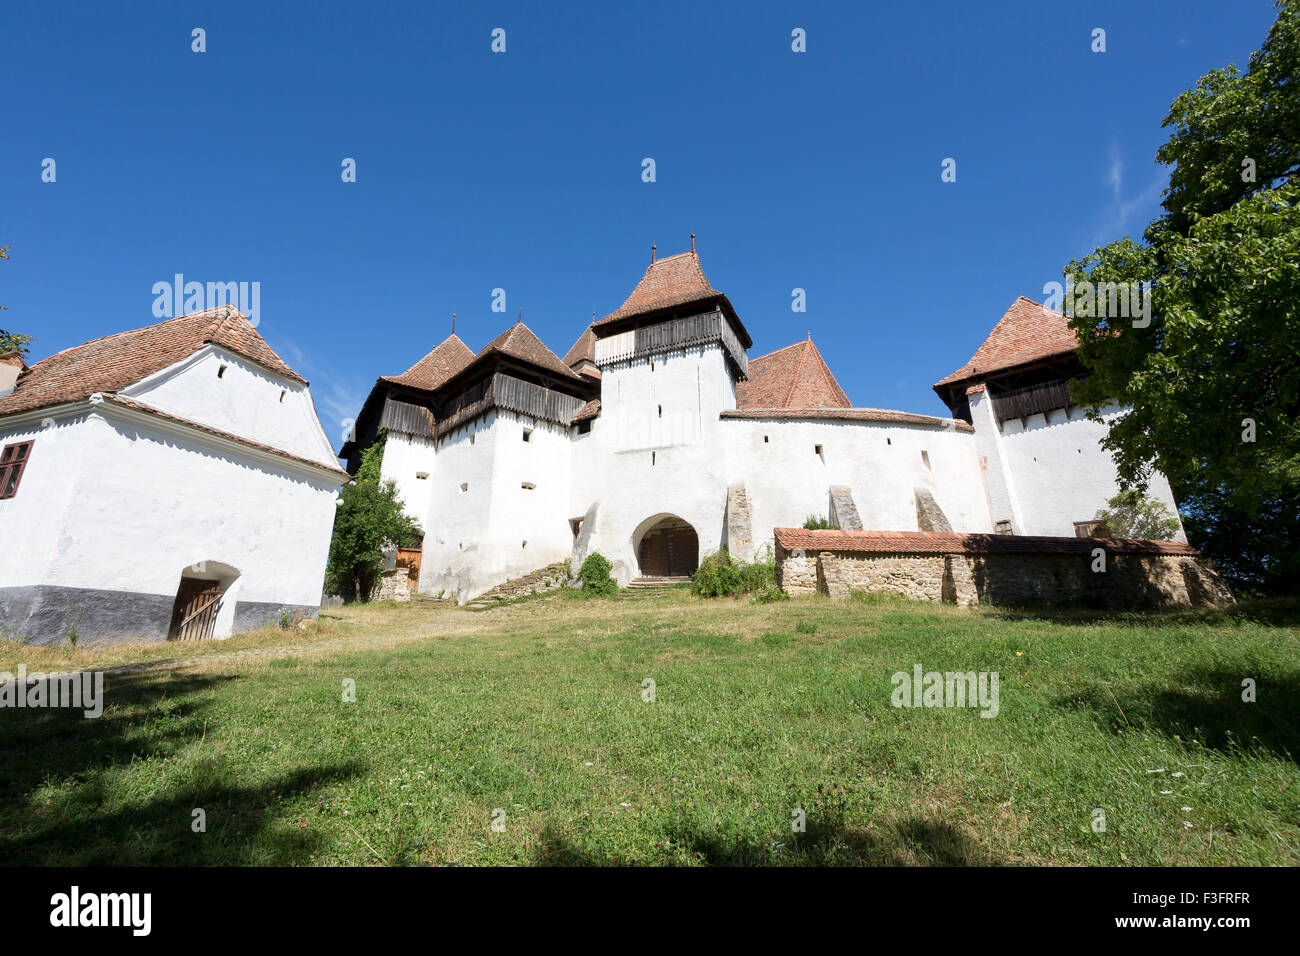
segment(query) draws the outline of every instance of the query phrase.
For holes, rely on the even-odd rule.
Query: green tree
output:
[[[1134,489],[1124,489],[1108,500],[1107,507],[1099,512],[1097,516],[1109,537],[1169,540],[1178,531],[1178,521],[1162,503]]]
[[[1163,203],[1165,212],[1147,227],[1141,244],[1125,237],[1065,265],[1065,276],[1094,283],[1151,283],[1151,324],[1101,314],[1104,310],[1080,310],[1071,320],[1089,376],[1072,385],[1074,399],[1100,420],[1100,407],[1113,398],[1130,409],[1112,424],[1104,445],[1114,453],[1122,485],[1143,490],[1154,468],[1166,474],[1184,508],[1190,539],[1205,551],[1281,586],[1300,570],[1295,541],[1300,541],[1295,509],[1279,505],[1300,497],[1300,126],[1300,0],[1278,0],[1279,16],[1243,75],[1232,66],[1210,72],[1175,100],[1163,125],[1173,130],[1156,159],[1174,167]],[[1224,553],[1234,548],[1213,535],[1253,527],[1282,550],[1266,556]]]
[[[0,357],[11,353],[26,354],[28,345],[33,339],[29,336],[0,329]],[[5,246],[0,248],[0,259],[8,259],[8,250],[13,247]],[[5,306],[0,306],[0,311],[6,310]]]
[[[355,601],[367,600],[378,585],[383,568],[383,551],[388,548],[410,546],[420,533],[415,519],[404,512],[394,481],[379,479],[384,446],[383,433],[378,440],[365,450],[353,481],[342,488],[331,541],[326,576],[327,588],[336,593],[351,594]]]

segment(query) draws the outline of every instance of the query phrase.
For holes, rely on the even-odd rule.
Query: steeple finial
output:
[[[693,255],[696,251],[695,246],[695,234],[691,232],[691,251]]]
[[[652,244],[651,264],[654,264],[656,260],[656,245]]]
[[[455,328],[456,314],[454,310],[452,316],[451,333],[454,337],[455,333]]]
[[[523,322],[522,321],[522,308],[520,308],[518,314],[517,319],[517,323]]]

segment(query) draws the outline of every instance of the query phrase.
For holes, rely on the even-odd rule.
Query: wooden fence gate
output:
[[[212,636],[220,604],[222,590],[220,582],[182,577],[175,600],[168,639],[204,639]]]

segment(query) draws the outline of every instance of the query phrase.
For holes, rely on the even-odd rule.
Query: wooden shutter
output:
[[[14,497],[30,456],[33,441],[6,445],[0,452],[0,499]]]

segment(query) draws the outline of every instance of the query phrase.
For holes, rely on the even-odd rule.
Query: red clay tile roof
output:
[[[588,327],[574,344],[565,356],[563,360],[566,365],[573,367],[581,362],[586,361],[594,363],[594,354],[595,336],[592,326]]]
[[[934,384],[935,388],[1031,362],[1076,351],[1078,347],[1077,338],[1069,327],[1065,316],[1021,295],[1015,300],[968,362],[959,369]]]
[[[809,339],[750,360],[748,366],[748,380],[737,383],[736,397],[738,409],[811,408],[851,408],[851,403],[814,344]]]
[[[909,424],[940,427],[962,432],[973,432],[974,428],[963,420],[916,414],[893,410],[866,408],[785,408],[768,409],[749,409],[725,410],[720,413],[720,419],[751,420],[805,420],[858,421],[895,424]]]
[[[573,370],[556,356],[521,320],[482,348],[473,359],[475,363],[493,354],[500,354],[530,363],[565,378],[576,379],[580,378]]]
[[[576,424],[582,421],[593,419],[599,414],[601,403],[599,398],[590,401],[580,408],[571,420],[570,424]]]
[[[0,398],[0,416],[80,400],[96,392],[113,393],[189,356],[208,343],[215,344],[285,378],[304,384],[305,380],[284,363],[237,308],[223,307],[169,319],[156,325],[104,337],[58,353],[35,364],[19,377],[14,393]]]
[[[475,357],[474,353],[453,333],[410,368],[399,375],[380,377],[383,381],[431,391],[437,388],[468,365]]]
[[[637,315],[685,305],[694,302],[718,297],[722,294],[713,289],[702,271],[696,252],[686,252],[658,260],[650,264],[642,278],[620,308],[593,324],[597,327]]]
[[[950,554],[1071,554],[1088,555],[1099,547],[1112,554],[1195,556],[1198,551],[1184,542],[1149,540],[920,532],[854,531],[777,528],[773,530],[777,545],[785,550],[828,551],[845,551],[865,553]]]

